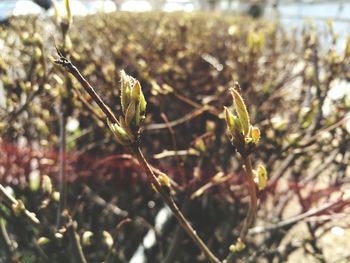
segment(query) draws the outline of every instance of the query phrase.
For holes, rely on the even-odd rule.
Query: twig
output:
[[[88,196],[88,197],[92,199],[92,201],[99,205],[103,207],[107,210],[115,215],[122,217],[126,217],[130,214],[127,211],[123,210],[117,206],[107,202],[101,197],[98,195],[92,192],[92,191],[88,186],[84,186],[84,191]]]
[[[298,215],[279,222],[273,225],[268,226],[264,227],[260,226],[255,227],[249,230],[249,235],[260,234],[266,232],[271,231],[289,226],[299,222],[309,217],[317,215],[339,205],[340,204],[339,200],[331,203],[325,204],[322,206],[318,208],[312,209],[304,213]],[[341,200],[341,203],[350,203],[350,198],[349,198],[345,200]]]
[[[56,220],[56,227],[57,231],[60,227],[61,219],[61,213],[64,208],[65,208],[66,204],[66,185],[67,187],[66,180],[66,116],[65,116],[63,103],[61,100],[60,104],[59,115],[59,139],[60,137],[59,144],[59,186],[60,198],[57,211]]]
[[[156,188],[165,203],[167,204],[182,227],[197,245],[210,261],[214,263],[219,263],[220,261],[210,250],[198,235],[181,212],[171,197],[162,187],[158,182],[155,175],[145,159],[142,153],[137,146],[133,151],[137,160],[138,160],[141,166],[144,170],[150,180]]]
[[[245,158],[244,157],[244,162],[246,173],[246,179],[248,183],[248,189],[250,197],[250,200],[248,212],[246,219],[245,219],[243,227],[240,233],[240,239],[244,242],[249,229],[252,224],[254,223],[256,215],[257,207],[257,200],[256,185],[254,181],[253,170],[251,162],[251,158],[249,156]]]
[[[176,120],[171,121],[167,123],[159,123],[147,125],[145,128],[145,130],[152,130],[167,129],[170,127],[174,127],[182,124],[196,117],[209,110],[208,106],[202,106],[204,107],[195,110],[191,112]]]
[[[18,206],[19,204],[19,202],[7,192],[5,188],[0,183],[0,195],[1,199],[5,199],[4,200],[10,208],[13,206]],[[40,225],[40,221],[39,221],[34,213],[29,211],[28,210],[24,208],[23,212],[21,214],[22,216],[35,226],[39,226]]]
[[[81,263],[87,263],[87,261],[84,255],[80,242],[80,238],[76,231],[76,224],[70,217],[67,226],[67,230],[73,243],[72,246],[73,244],[76,259]]]
[[[104,113],[109,120],[113,123],[119,123],[117,119],[108,106],[104,103],[100,97],[96,92],[94,89],[80,73],[76,67],[67,59],[64,57],[59,53],[60,57],[54,62],[57,64],[62,66],[78,80],[85,90],[92,98],[97,104]]]

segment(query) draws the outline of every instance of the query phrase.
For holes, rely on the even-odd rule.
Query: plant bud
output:
[[[55,234],[55,238],[58,239],[62,239],[63,238],[63,234],[58,232],[56,233]]]
[[[86,246],[90,246],[92,242],[92,238],[94,234],[90,231],[85,231],[82,235],[82,245],[86,247]]]
[[[253,127],[252,125],[251,130],[251,136],[252,140],[256,145],[259,142],[260,138],[260,129],[257,127]]]
[[[231,89],[231,93],[233,97],[234,101],[235,111],[236,109],[237,114],[243,130],[243,134],[246,135],[248,134],[250,125],[250,121],[247,109],[242,97],[241,96],[239,92],[235,89]]]
[[[109,232],[105,231],[103,231],[103,234],[104,242],[107,246],[110,250],[111,249],[114,243],[113,238]]]
[[[17,200],[17,204],[13,204],[12,207],[13,212],[17,217],[21,215],[25,210],[25,206],[23,202],[21,201],[23,200]]]
[[[267,172],[265,167],[261,164],[258,167],[256,174],[257,176],[257,181],[258,189],[261,190],[265,189],[265,186],[266,188],[268,178],[267,177]]]
[[[58,191],[54,191],[53,193],[52,191],[51,198],[52,200],[56,202],[58,202],[60,199],[60,193]]]
[[[229,132],[232,133],[234,130],[235,118],[234,118],[235,116],[230,112],[228,108],[224,106],[225,119],[226,121]]]
[[[233,136],[236,140],[240,140],[242,136],[241,137],[242,131],[242,127],[240,122],[238,118],[229,111],[227,107],[223,107],[225,108],[225,118],[227,125],[228,130],[231,136]]]
[[[50,177],[48,175],[44,175],[42,178],[42,189],[44,193],[46,193],[51,194],[52,192],[52,183]]]
[[[34,192],[38,190],[40,187],[40,174],[39,170],[33,170],[29,175],[29,186],[30,190]]]
[[[107,122],[109,127],[115,136],[118,142],[119,143],[123,145],[129,145],[133,142],[132,141],[128,134],[119,124],[115,123],[110,123],[109,121]]]
[[[171,183],[169,178],[166,174],[162,173],[160,173],[157,178],[158,181],[161,186],[164,190],[166,190],[167,193],[170,193]]]
[[[125,114],[127,108],[131,100],[131,87],[133,84],[133,79],[122,70],[120,73],[121,79],[121,104],[123,113]]]
[[[37,240],[37,244],[40,246],[43,246],[49,243],[51,241],[46,237],[41,237]]]
[[[125,116],[125,122],[127,125],[127,127],[134,128],[139,126],[140,122],[140,109],[138,103],[134,100],[132,100],[129,105],[126,111]]]
[[[236,244],[236,251],[239,252],[244,250],[246,246],[242,241],[240,238],[239,238]]]
[[[121,71],[121,98],[122,112],[123,110],[126,126],[131,130],[138,130],[140,122],[145,118],[146,105],[147,105],[145,98],[142,92],[141,86],[139,81],[128,75],[123,71]]]
[[[206,146],[204,140],[201,138],[200,138],[196,140],[195,143],[195,148],[200,151],[200,152],[205,153],[206,149]]]

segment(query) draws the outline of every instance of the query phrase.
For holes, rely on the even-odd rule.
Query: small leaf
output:
[[[133,98],[136,99],[139,104],[140,114],[143,115],[144,115],[145,111],[146,111],[146,107],[147,103],[146,101],[139,82],[140,81],[136,81],[135,85],[133,86],[132,95]]]
[[[230,112],[228,108],[224,106],[224,110],[225,118],[229,132],[232,133],[234,129],[234,115]]]
[[[237,90],[233,89],[231,89],[231,93],[233,97],[234,101],[235,111],[236,109],[237,114],[243,130],[243,134],[246,135],[247,135],[249,131],[250,121],[247,109],[242,97],[241,96]]]
[[[169,178],[166,174],[162,173],[160,173],[157,178],[157,180],[162,188],[168,193],[170,193],[171,183]]]
[[[130,103],[125,113],[125,121],[128,127],[132,127],[136,125],[135,124],[134,122],[136,115],[135,117],[136,111],[136,101],[133,99]]]
[[[120,73],[121,79],[121,104],[123,113],[125,114],[125,112],[130,102],[131,98],[131,93],[130,80],[130,76],[128,76],[123,69]]]
[[[229,132],[234,136],[234,134],[241,133],[242,131],[242,127],[238,118],[236,117],[238,116],[233,115],[227,107],[224,107],[225,118]]]
[[[139,81],[136,81],[132,88],[132,98],[136,100],[137,102],[140,98],[141,92],[142,94],[141,87]]]

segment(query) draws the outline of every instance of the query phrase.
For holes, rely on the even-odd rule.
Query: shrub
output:
[[[88,262],[128,262],[142,243],[147,232],[154,233],[156,241],[145,248],[145,256],[149,262],[198,262],[206,261],[195,245],[181,230],[158,194],[148,186],[146,175],[137,162],[116,140],[106,125],[103,113],[75,79],[51,63],[55,44],[74,64],[116,116],[123,116],[125,110],[121,108],[119,82],[121,69],[140,81],[147,103],[146,118],[141,126],[141,149],[152,166],[167,174],[171,181],[172,196],[199,235],[218,258],[223,259],[237,241],[248,210],[249,199],[241,160],[227,138],[223,107],[233,104],[228,89],[238,81],[250,115],[250,122],[261,130],[261,138],[251,156],[255,167],[262,162],[270,175],[266,188],[258,193],[258,210],[255,226],[248,231],[244,251],[232,254],[245,261],[285,261],[296,253],[305,253],[323,261],[334,259],[323,239],[334,226],[346,228],[333,219],[344,216],[348,210],[349,198],[347,191],[349,172],[347,168],[349,139],[347,124],[350,103],[346,96],[334,97],[334,89],[349,82],[349,39],[344,52],[336,49],[337,39],[330,24],[325,36],[334,42],[327,50],[321,45],[323,38],[312,25],[306,25],[303,32],[287,32],[278,25],[260,20],[254,21],[247,18],[202,14],[116,13],[75,18],[64,41],[56,21],[27,17],[12,20],[9,27],[0,30],[3,53],[0,59],[0,89],[4,95],[1,104],[1,143],[0,174],[2,183],[11,186],[17,199],[40,220],[40,226],[31,226],[15,215],[25,211],[19,201],[13,212],[10,204],[1,206],[1,237],[7,245],[2,247],[1,256],[5,261],[11,258],[29,262],[65,261],[72,262],[83,252]],[[158,224],[162,214],[168,215],[164,224]]]

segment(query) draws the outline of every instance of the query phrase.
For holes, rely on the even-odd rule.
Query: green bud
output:
[[[129,82],[133,81],[130,79],[131,77],[125,73],[126,72],[122,70],[120,73],[121,79],[121,104],[123,113],[125,114],[125,112],[131,100],[131,83]]]
[[[147,103],[143,94],[139,81],[128,75],[123,71],[121,71],[121,101],[122,109],[124,114],[126,126],[132,130],[138,127],[141,121],[145,118],[145,114],[146,108]]]
[[[195,148],[201,152],[203,152],[203,154],[206,150],[206,146],[204,140],[201,138],[200,138],[196,140],[195,143]]]
[[[256,174],[257,178],[257,182],[258,188],[260,190],[266,189],[265,188],[267,184],[268,177],[267,176],[267,171],[265,167],[261,164],[258,167]]]
[[[53,193],[52,191],[51,198],[52,200],[56,202],[58,202],[60,199],[60,193],[58,191],[54,191]]]
[[[256,145],[259,142],[260,138],[260,129],[257,127],[253,127],[252,125],[251,130],[251,134],[252,140]]]
[[[51,241],[46,237],[41,237],[37,240],[37,244],[40,246],[43,246],[49,243]]]
[[[43,175],[42,180],[42,189],[44,193],[52,194],[50,193],[52,193],[52,189],[53,189],[51,180],[49,176],[47,175]]]
[[[129,105],[125,113],[125,123],[126,123],[128,127],[136,127],[139,125],[140,121],[140,111],[139,106],[135,100],[132,100]]]
[[[246,246],[242,241],[240,238],[239,238],[236,244],[236,251],[239,252],[244,250]]]
[[[19,216],[23,213],[24,213],[25,209],[25,206],[22,200],[17,200],[17,203],[12,205],[12,209],[14,214],[18,217]]]
[[[158,181],[161,186],[166,192],[170,193],[171,183],[169,178],[166,174],[162,173],[160,173],[157,178]]]
[[[114,243],[114,242],[113,238],[109,232],[105,231],[103,231],[104,242],[107,246],[110,250],[111,249]]]
[[[224,106],[225,119],[226,121],[229,132],[232,133],[234,131],[235,121],[235,116],[230,112],[228,108]]]
[[[86,246],[90,246],[92,243],[92,238],[94,234],[90,231],[85,231],[82,235],[82,245],[86,247]]]
[[[40,187],[40,174],[39,170],[32,170],[34,171],[30,172],[29,177],[29,186],[30,190],[34,192],[38,190]]]
[[[242,97],[241,96],[239,92],[235,89],[231,89],[231,92],[234,102],[235,109],[237,114],[243,130],[243,134],[246,135],[248,134],[250,125],[250,121],[247,109]]]
[[[115,123],[110,123],[108,120],[108,125],[111,130],[115,136],[118,142],[119,143],[123,145],[129,145],[133,142],[132,141],[128,134],[119,124]]]

